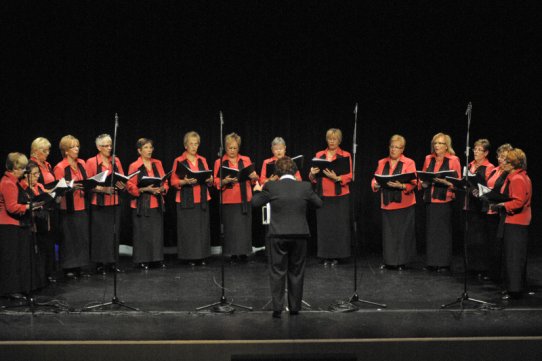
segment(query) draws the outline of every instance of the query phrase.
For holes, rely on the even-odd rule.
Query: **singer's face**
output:
[[[286,146],[285,146],[281,144],[277,144],[273,146],[272,147],[272,152],[274,156],[278,159],[280,159],[285,156],[286,152]]]
[[[30,186],[33,187],[38,183],[38,179],[40,175],[40,171],[38,167],[35,167],[26,175],[27,181]]]
[[[389,147],[389,154],[390,158],[394,160],[399,159],[402,154],[403,154],[404,148],[404,144],[400,141],[392,141]]]
[[[508,153],[508,151],[504,151],[499,154],[498,155],[498,163],[500,168],[503,169],[504,169],[504,165],[506,164],[506,160]]]
[[[79,143],[74,141],[70,146],[66,152],[66,156],[69,158],[73,159],[77,159],[80,147],[79,148]]]
[[[142,149],[138,149],[138,152],[142,158],[146,159],[150,159],[152,156],[154,148],[152,143],[146,143],[140,148]]]
[[[186,151],[191,155],[194,156],[196,155],[199,147],[199,143],[198,138],[194,137],[189,137],[185,146]]]
[[[328,145],[328,149],[330,150],[334,150],[338,148],[339,144],[340,144],[339,137],[335,135],[329,135],[326,139]]]
[[[101,144],[97,147],[100,153],[103,157],[108,157],[111,155],[112,147],[112,140],[104,139]]]
[[[237,142],[235,141],[231,141],[227,143],[226,147],[226,151],[229,158],[237,158],[239,151],[239,147]]]
[[[483,161],[487,156],[488,155],[488,151],[484,150],[485,149],[481,146],[477,146],[473,148],[474,155],[474,159],[479,162]]]
[[[45,147],[47,148],[41,148],[36,151],[35,155],[37,159],[40,162],[45,162],[50,152],[50,147]]]
[[[442,156],[445,155],[448,149],[444,137],[438,137],[433,144],[434,151],[436,155]]]

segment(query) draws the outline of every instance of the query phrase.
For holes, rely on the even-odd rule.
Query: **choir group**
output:
[[[90,265],[95,266],[98,273],[119,272],[117,268],[120,218],[119,192],[129,193],[133,234],[133,262],[142,269],[153,267],[164,268],[164,225],[165,194],[174,189],[177,215],[177,256],[193,265],[204,265],[211,248],[209,202],[211,198],[209,188],[215,187],[220,193],[224,240],[223,255],[242,262],[252,251],[252,187],[279,179],[268,167],[286,155],[286,142],[278,136],[271,143],[272,157],[264,161],[259,177],[250,158],[240,153],[241,137],[234,132],[225,136],[225,152],[210,171],[206,158],[198,154],[200,136],[192,130],[184,135],[184,153],[174,160],[171,173],[166,173],[161,161],[153,158],[153,140],[144,138],[137,140],[138,159],[130,164],[126,174],[119,157],[112,157],[112,138],[105,133],[96,138],[97,155],[85,161],[79,158],[80,141],[70,134],[61,138],[59,146],[63,159],[54,168],[46,161],[52,146],[46,138],[37,138],[32,142],[29,160],[24,154],[15,152],[7,156],[5,173],[0,182],[0,296],[20,297],[55,281],[55,243],[59,248],[59,263],[66,278],[75,279],[90,275]],[[432,153],[426,156],[422,168],[417,170],[415,162],[404,155],[406,139],[399,135],[392,136],[389,143],[389,155],[379,161],[370,187],[381,196],[383,252],[383,269],[403,271],[416,256],[415,217],[416,192],[422,192],[426,210],[426,271],[449,272],[452,259],[452,205],[455,198],[466,197],[465,212],[469,226],[466,241],[469,248],[469,271],[503,285],[506,298],[519,298],[525,286],[528,232],[531,216],[531,182],[526,171],[526,154],[506,143],[497,149],[497,167],[488,160],[490,145],[486,138],[476,141],[473,148],[474,160],[468,164],[468,172],[462,171],[459,158],[455,154],[450,136],[440,132],[432,138]],[[349,184],[352,180],[352,159],[350,153],[340,148],[343,132],[333,127],[326,132],[327,148],[315,154],[307,176],[324,205],[316,210],[317,238],[317,254],[325,266],[333,267],[351,255],[351,220]],[[318,161],[333,163],[342,159],[350,167],[345,171],[318,165]],[[110,177],[94,182],[97,176],[118,174],[113,185]],[[294,177],[301,182],[301,174],[297,171]],[[47,193],[53,201],[47,201]]]

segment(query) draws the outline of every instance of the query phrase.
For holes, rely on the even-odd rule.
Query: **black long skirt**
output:
[[[117,262],[118,258],[118,249],[119,245],[121,220],[119,206],[96,206],[92,205],[91,211],[90,234],[90,258],[92,262],[103,263],[110,263]],[[114,222],[116,231],[114,233]]]
[[[37,264],[39,255],[36,251],[33,238],[29,228],[24,228],[13,225],[0,225],[0,295],[5,295],[13,293],[27,293],[44,286],[43,281],[40,279]]]
[[[525,286],[527,262],[528,226],[511,224],[504,224],[504,239],[505,279],[505,287],[508,292],[519,292],[523,291]]]
[[[449,201],[448,203],[430,203],[426,204],[426,254],[427,258],[426,262],[428,266],[447,267],[451,266],[452,256],[452,205]]]
[[[223,252],[223,256],[238,255],[247,255],[252,253],[252,208],[250,202],[247,205],[247,214],[242,214],[242,204],[223,204],[224,245]]]
[[[317,256],[321,258],[332,259],[346,258],[351,256],[351,227],[350,204],[350,197],[348,195],[333,197],[323,197],[323,203],[322,207],[316,210],[317,222]]]
[[[489,266],[488,273],[489,277],[495,282],[500,283],[503,278],[502,272],[503,260],[503,238],[497,236],[500,220],[500,216],[497,214],[488,214],[486,218],[486,231],[488,239],[489,250],[488,248],[489,259],[488,266]]]
[[[137,209],[132,209],[133,233],[133,263],[145,263],[150,262],[163,261],[164,257],[164,223],[162,210],[159,208],[151,208],[148,216],[137,216]]]
[[[60,240],[59,254],[61,267],[65,269],[88,266],[90,262],[89,233],[89,219],[86,210],[72,212],[60,211],[60,229],[62,233]]]
[[[383,256],[384,264],[393,266],[404,265],[411,262],[416,253],[415,220],[415,206],[394,210],[382,210],[383,252]]]
[[[490,254],[490,250],[486,228],[486,214],[475,211],[468,211],[466,216],[468,217],[467,249],[468,263],[469,271],[478,272],[486,272],[489,270]]]
[[[181,208],[180,203],[177,203],[177,244],[178,258],[188,260],[197,260],[206,258],[210,256],[210,247],[211,243],[210,232],[210,224],[209,207],[205,210],[201,210],[201,204],[195,204],[195,208]]]

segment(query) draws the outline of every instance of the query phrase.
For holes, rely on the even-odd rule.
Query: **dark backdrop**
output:
[[[243,138],[242,152],[259,164],[270,155],[270,142],[275,135],[285,137],[290,155],[304,154],[307,158],[325,147],[325,131],[332,126],[344,130],[343,148],[352,151],[353,105],[359,102],[356,208],[360,223],[360,236],[368,247],[380,247],[379,200],[370,190],[369,183],[378,159],[386,155],[389,136],[397,132],[407,138],[406,154],[421,166],[434,134],[441,131],[450,134],[456,151],[464,163],[466,128],[465,106],[473,101],[471,140],[488,137],[495,147],[507,141],[524,149],[532,161],[539,134],[534,130],[540,119],[540,43],[539,9],[526,2],[378,1],[210,1],[97,1],[3,2],[0,6],[2,43],[1,160],[12,150],[28,153],[31,140],[43,135],[53,142],[52,164],[60,159],[57,145],[61,135],[72,134],[80,139],[82,159],[95,155],[94,137],[113,130],[115,111],[120,117],[117,152],[126,168],[136,157],[135,142],[140,136],[155,139],[155,155],[170,169],[173,159],[183,152],[182,134],[193,129],[202,135],[201,152],[212,164],[219,148],[219,110],[224,111],[225,132],[237,131]],[[540,236],[540,208],[536,200],[541,173],[536,164],[528,169],[534,185],[532,244]],[[174,244],[174,219],[171,211],[167,220],[168,244]],[[423,227],[423,207],[418,206],[419,223]],[[256,229],[255,244],[260,244],[261,230]],[[419,241],[423,247],[423,228],[419,228]],[[459,239],[462,221],[455,228]]]

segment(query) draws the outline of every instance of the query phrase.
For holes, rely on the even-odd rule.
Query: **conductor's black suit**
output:
[[[274,312],[280,312],[283,307],[285,277],[287,273],[288,287],[288,302],[290,311],[296,312],[301,309],[304,273],[307,244],[307,240],[310,236],[306,215],[307,204],[319,209],[323,202],[313,191],[310,183],[296,181],[292,175],[283,175],[280,180],[266,183],[261,192],[256,192],[251,202],[256,208],[270,202],[271,214],[267,243],[270,278],[270,282]]]

